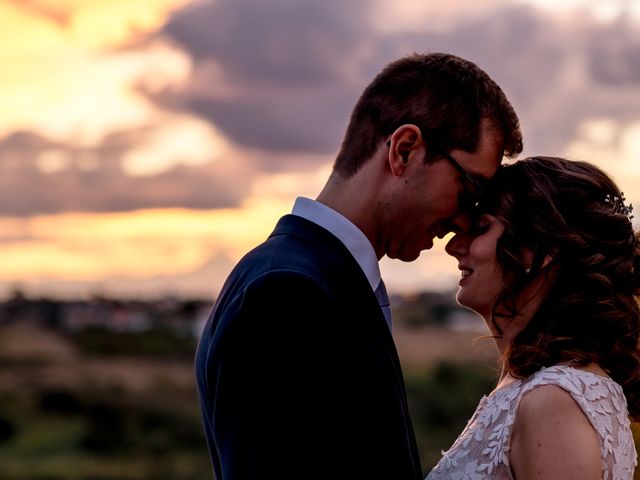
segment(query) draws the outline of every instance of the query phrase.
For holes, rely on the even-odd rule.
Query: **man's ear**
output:
[[[388,141],[389,149],[388,160],[392,171],[396,176],[401,176],[408,165],[412,160],[420,157],[420,162],[422,160],[424,148],[422,136],[420,129],[415,124],[404,124],[396,129]]]

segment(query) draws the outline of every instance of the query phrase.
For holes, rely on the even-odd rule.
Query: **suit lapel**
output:
[[[371,286],[364,273],[355,259],[346,247],[338,238],[322,227],[304,218],[293,215],[285,215],[280,220],[271,236],[286,235],[292,235],[300,238],[325,258],[323,265],[331,268],[333,281],[337,295],[349,302],[349,296],[358,299],[362,316],[367,318],[370,323],[369,328],[373,329],[384,347],[385,353],[394,369],[397,386],[404,396],[405,391],[401,367],[394,342],[383,314]]]
[[[304,218],[293,215],[285,215],[278,223],[271,236],[290,235],[298,237],[313,248],[314,253],[323,257],[323,271],[330,271],[327,277],[319,280],[326,280],[339,298],[348,304],[353,302],[354,297],[359,304],[354,308],[359,310],[361,321],[367,323],[362,327],[374,335],[382,349],[381,353],[387,360],[386,364],[390,366],[394,384],[399,394],[400,404],[405,422],[406,440],[416,471],[416,479],[421,476],[416,443],[406,398],[406,393],[401,366],[394,341],[376,297],[366,276],[355,259],[343,243],[326,229]]]

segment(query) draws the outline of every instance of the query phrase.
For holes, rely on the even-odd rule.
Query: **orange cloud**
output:
[[[93,142],[116,124],[120,127],[133,126],[146,122],[153,116],[153,107],[134,91],[135,84],[144,75],[156,77],[156,87],[183,78],[190,69],[189,61],[176,50],[160,42],[138,51],[115,52],[114,48],[133,43],[142,36],[159,30],[173,10],[185,5],[188,0],[150,0],[141,2],[89,0],[22,0],[0,3],[0,31],[12,41],[0,43],[0,61],[6,66],[0,79],[0,134],[16,130],[37,130],[59,138],[73,136],[76,140]]]
[[[126,0],[11,0],[5,3],[4,11],[23,18],[21,23],[36,24],[47,24],[52,28],[60,30],[73,39],[73,44],[96,48],[113,47],[130,41],[135,36],[157,30],[172,12],[188,4],[191,0],[146,0],[142,2],[133,2]],[[23,37],[31,36],[24,32]],[[4,20],[7,24],[7,18],[3,16]]]
[[[241,209],[198,211],[180,209],[148,210],[115,214],[72,214],[41,216],[25,219],[0,218],[0,281],[20,281],[53,278],[72,280],[97,280],[110,275],[126,275],[136,277],[146,277],[156,275],[186,273],[197,269],[215,255],[222,254],[236,260],[270,233],[277,220],[291,206],[271,201],[262,201],[258,204],[248,205]]]

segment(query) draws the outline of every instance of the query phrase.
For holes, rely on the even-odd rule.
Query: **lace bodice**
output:
[[[479,405],[462,433],[428,476],[427,480],[448,480],[513,479],[509,462],[510,436],[519,402],[523,395],[540,385],[556,385],[567,391],[581,408],[593,426],[599,438],[603,475],[603,480],[632,480],[637,458],[629,420],[626,401],[621,387],[611,379],[566,366],[557,365],[542,369],[525,380],[517,380],[481,399]]]

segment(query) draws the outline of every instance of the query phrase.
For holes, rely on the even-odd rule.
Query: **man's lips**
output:
[[[424,248],[426,250],[428,250],[432,248],[433,246],[433,237],[432,235],[429,239],[428,237],[428,241]]]
[[[429,248],[433,245],[433,239],[436,238],[441,239],[445,237],[451,230],[445,226],[441,225],[435,225],[428,229],[429,236],[431,240]]]
[[[440,224],[438,225],[437,225],[432,228],[432,232],[433,236],[439,238],[437,239],[442,239],[451,231],[450,227]]]

